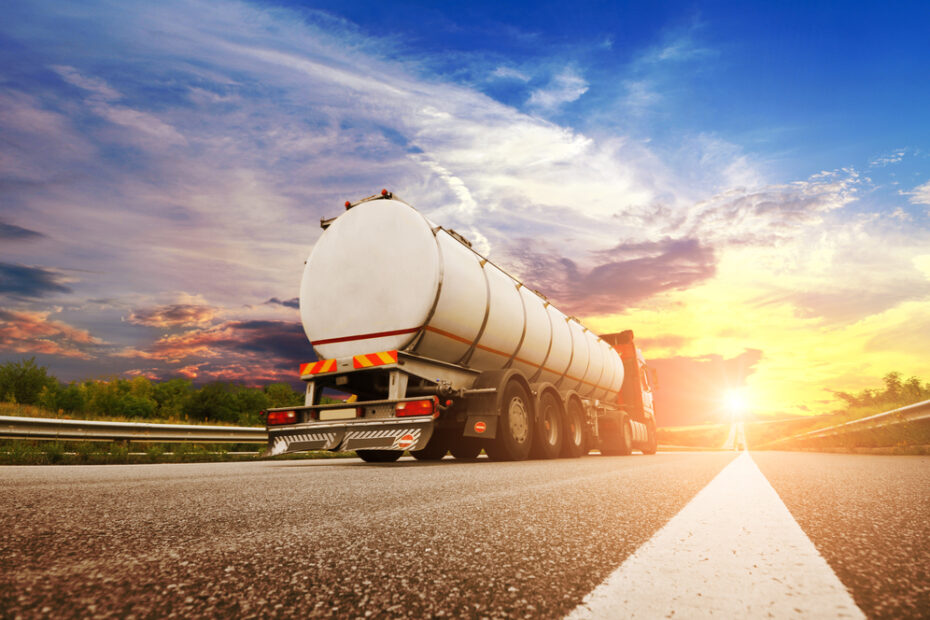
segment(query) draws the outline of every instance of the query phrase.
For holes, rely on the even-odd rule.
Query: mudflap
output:
[[[466,422],[463,434],[466,437],[472,437],[482,439],[494,439],[496,436],[497,425],[499,417],[495,415],[469,415]]]
[[[287,453],[312,450],[349,451],[363,449],[396,450],[419,450],[425,447],[433,433],[435,426],[435,421],[431,418],[417,420],[418,419],[392,419],[350,424],[317,424],[277,429],[269,429],[269,455],[274,456]]]

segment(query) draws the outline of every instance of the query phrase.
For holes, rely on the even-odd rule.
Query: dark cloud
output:
[[[58,273],[48,269],[7,263],[0,263],[0,293],[4,293],[19,297],[37,298],[56,293],[70,293],[71,289],[60,283],[61,277]]]
[[[130,323],[159,327],[199,326],[211,324],[216,315],[216,311],[208,306],[191,304],[174,304],[170,305],[133,310],[129,318]]]
[[[9,240],[13,241],[22,240],[33,240],[45,237],[45,235],[36,231],[28,229],[12,224],[0,221],[0,240]]]
[[[620,245],[612,249],[592,253],[599,264],[587,272],[582,272],[574,261],[560,256],[526,239],[511,255],[519,265],[525,283],[543,293],[564,312],[581,316],[622,311],[638,301],[667,290],[684,289],[715,275],[715,257],[712,248],[703,245],[696,239],[667,239],[662,241]]]
[[[274,304],[297,309],[299,308],[299,300],[297,297],[287,300],[283,300],[283,301],[276,297],[273,297],[266,301],[265,304]]]
[[[229,324],[239,338],[234,346],[240,350],[261,354],[267,354],[266,361],[278,368],[294,369],[296,364],[308,361],[307,356],[311,354],[312,349],[301,324],[290,322],[263,320],[255,320]]]
[[[727,359],[717,354],[698,357],[678,357],[648,360],[649,365],[656,369],[658,374],[658,388],[655,394],[655,401],[658,424],[662,426],[677,426],[699,424],[707,422],[720,423],[729,421],[729,412],[725,409],[724,396],[728,389],[744,386],[747,377],[755,371],[754,367],[763,357],[763,351],[756,349],[747,349],[739,356]]]

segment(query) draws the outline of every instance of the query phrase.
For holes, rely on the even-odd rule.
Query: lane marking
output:
[[[572,620],[595,618],[827,618],[866,618],[841,582],[808,538],[749,455],[745,451],[722,470],[700,493],[590,594],[566,617]]]

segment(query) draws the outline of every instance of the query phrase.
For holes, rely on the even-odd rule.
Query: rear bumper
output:
[[[412,418],[400,419],[380,419],[368,421],[336,422],[319,422],[268,428],[269,452],[272,456],[286,453],[313,450],[349,451],[363,449],[397,450],[401,451],[423,449],[432,435],[436,422],[432,417]]]

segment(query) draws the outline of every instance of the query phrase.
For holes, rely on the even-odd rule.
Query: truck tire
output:
[[[620,421],[620,455],[627,456],[633,452],[632,429],[628,418],[625,414]]]
[[[565,410],[566,414],[563,426],[564,430],[564,434],[562,450],[562,457],[575,458],[585,455],[587,452],[586,446],[585,417],[583,409],[580,403],[576,399],[572,399],[565,405]]]
[[[654,455],[657,451],[657,443],[656,426],[654,420],[649,420],[646,422],[647,428],[647,441],[642,450],[643,454],[648,455]]]
[[[485,449],[490,458],[497,461],[516,461],[528,459],[533,442],[534,430],[533,410],[529,394],[520,382],[515,379],[510,379],[504,388],[501,400],[497,433],[496,438],[488,443]]]
[[[400,450],[357,450],[356,453],[363,461],[371,463],[385,463],[398,461],[403,452]]]
[[[564,432],[562,409],[559,401],[551,391],[544,391],[538,401],[539,409],[535,436],[531,452],[531,458],[544,459],[559,458],[562,448]]]
[[[599,425],[601,432],[601,445],[600,450],[603,455],[611,456],[620,455],[628,455],[632,453],[632,430],[626,415],[622,415],[616,418],[607,418],[600,421]]]
[[[423,449],[419,450],[410,451],[410,454],[416,459],[422,461],[437,461],[442,459],[446,454],[448,450],[448,443],[444,435],[437,431],[432,436],[427,444]]]
[[[450,450],[454,458],[461,460],[473,460],[477,458],[483,447],[483,440],[467,437],[462,437],[454,442]]]

